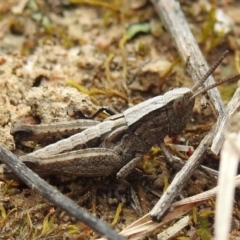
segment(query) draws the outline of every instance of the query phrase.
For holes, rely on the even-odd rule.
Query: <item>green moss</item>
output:
[[[231,99],[237,87],[237,83],[234,83],[227,85],[227,87],[224,85],[220,85],[218,88],[222,97],[223,100],[229,102]]]

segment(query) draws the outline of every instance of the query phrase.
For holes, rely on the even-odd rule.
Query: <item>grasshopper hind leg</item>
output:
[[[142,156],[137,156],[121,168],[117,174],[117,178],[119,182],[128,187],[131,185],[124,179],[127,175],[129,175],[131,171],[135,168],[138,163],[142,158]]]

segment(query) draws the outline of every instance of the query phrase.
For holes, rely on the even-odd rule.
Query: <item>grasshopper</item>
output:
[[[84,130],[67,138],[54,143],[20,158],[33,170],[40,175],[66,174],[87,177],[107,176],[113,173],[117,173],[117,179],[127,185],[129,185],[124,179],[135,167],[145,153],[155,144],[159,145],[166,159],[171,162],[171,155],[164,145],[164,137],[168,135],[171,137],[180,134],[188,122],[192,113],[196,97],[201,94],[227,81],[239,79],[240,75],[236,75],[228,78],[204,88],[201,86],[223,60],[227,52],[226,51],[202,78],[199,82],[194,85],[191,89],[184,87],[171,90],[167,92],[163,95],[152,98],[130,108],[121,113],[109,117],[102,122],[87,122],[87,125],[79,130]],[[12,128],[12,134],[15,136],[23,134],[25,138],[34,139],[33,133],[40,134],[41,128],[37,130],[34,126],[20,125]],[[52,130],[57,129],[55,132],[61,131],[53,125],[45,126],[45,136],[50,135]],[[62,130],[65,131],[65,125],[62,123]],[[6,177],[9,172],[4,168]]]

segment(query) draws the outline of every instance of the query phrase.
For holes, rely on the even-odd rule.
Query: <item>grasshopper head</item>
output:
[[[233,80],[236,80],[240,78],[240,74],[229,77],[213,84],[207,87],[203,87],[203,84],[219,65],[223,60],[228,51],[226,51],[209,70],[202,78],[199,82],[198,82],[190,89],[180,96],[173,101],[172,110],[171,112],[171,106],[168,112],[168,116],[170,123],[169,131],[169,135],[172,136],[179,134],[185,127],[189,119],[190,119],[193,107],[194,107],[195,99],[199,94],[205,93],[209,90],[225,82]]]
[[[189,88],[188,91],[183,94],[174,100],[167,111],[167,113],[169,121],[169,136],[175,136],[182,132],[189,120],[191,116],[193,107],[194,107],[195,99],[190,97],[194,96]]]
[[[189,109],[191,112],[194,105],[195,101],[194,97],[192,100],[191,98],[193,95],[191,91],[189,91],[182,96],[176,99],[173,103],[173,111],[175,116],[180,118],[184,116]]]

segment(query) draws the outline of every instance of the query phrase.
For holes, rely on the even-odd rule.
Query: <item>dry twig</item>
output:
[[[178,1],[170,0],[151,0],[165,25],[169,31],[181,57],[186,64],[186,69],[191,76],[193,81],[196,82],[206,73],[208,68],[196,41],[189,28],[187,22],[181,9]],[[218,129],[216,128],[225,117],[226,119],[226,111],[219,93],[216,88],[209,91],[209,97],[213,104],[219,115],[217,123],[205,137],[202,141],[199,146],[183,168],[176,176],[167,190],[157,204],[151,211],[150,214],[154,220],[160,221],[170,207],[174,200],[179,194],[182,189],[195,170],[199,165],[202,157],[207,148],[211,144],[212,140]],[[214,80],[211,75],[205,85],[213,84]],[[228,108],[230,110],[230,104]]]
[[[113,229],[103,222],[102,220],[98,219],[80,207],[73,201],[64,195],[55,188],[50,185],[31,170],[21,161],[12,153],[7,150],[0,145],[0,158],[2,162],[6,164],[8,168],[12,170],[16,175],[32,189],[37,189],[40,193],[43,196],[51,202],[73,216],[78,220],[83,222],[99,233],[106,236],[108,239],[112,239],[117,240],[115,239],[123,240],[124,238],[116,233]]]

